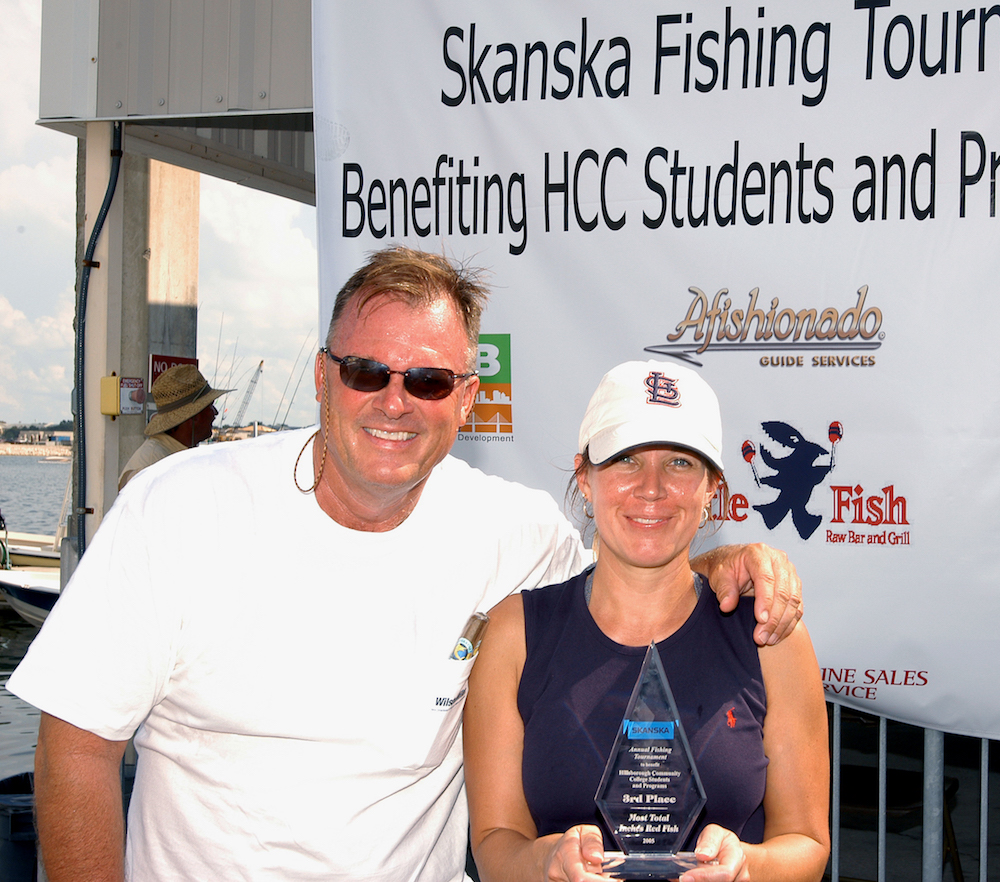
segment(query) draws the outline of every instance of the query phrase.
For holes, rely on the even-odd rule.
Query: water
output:
[[[70,462],[53,462],[31,456],[0,455],[0,509],[10,531],[51,535],[55,533],[71,469]],[[39,712],[2,688],[11,672],[20,661],[38,630],[23,620],[4,602],[0,607],[0,779],[32,769],[39,716]]]
[[[32,769],[39,717],[39,711],[2,688],[11,672],[23,656],[38,629],[23,620],[6,603],[0,607],[0,780]]]
[[[58,526],[60,512],[71,470],[70,461],[49,461],[31,456],[0,455],[0,510],[10,531],[54,535]]]

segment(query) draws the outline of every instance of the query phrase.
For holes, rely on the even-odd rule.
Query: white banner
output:
[[[487,471],[564,494],[585,404],[604,371],[623,360],[672,355],[697,363],[722,398],[730,505],[717,513],[719,542],[765,541],[788,550],[804,582],[807,617],[830,697],[866,710],[949,731],[1000,738],[1000,703],[994,673],[1000,598],[994,542],[1000,478],[993,477],[1000,434],[998,366],[993,344],[1000,307],[1000,224],[995,211],[1000,155],[1000,7],[957,12],[946,3],[875,0],[770,4],[538,2],[316,0],[314,7],[315,110],[322,322],[337,291],[368,251],[399,241],[492,269],[493,296],[483,324],[480,400],[454,451]]]

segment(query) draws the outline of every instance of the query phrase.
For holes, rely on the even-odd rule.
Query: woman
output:
[[[617,366],[604,377],[590,402],[581,429],[574,481],[596,524],[597,564],[569,582],[510,597],[496,607],[472,675],[465,713],[465,757],[473,852],[483,880],[582,880],[602,878],[604,851],[616,848],[596,812],[594,798],[649,643],[656,643],[708,797],[706,808],[683,850],[695,851],[701,864],[680,876],[681,882],[820,880],[828,857],[828,751],[825,706],[817,663],[804,625],[778,645],[758,648],[752,638],[753,614],[746,600],[732,616],[721,615],[703,581],[689,566],[690,546],[722,481],[721,422],[717,397],[692,370],[656,362],[632,362]]]

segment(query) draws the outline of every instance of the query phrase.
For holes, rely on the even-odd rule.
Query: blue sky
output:
[[[41,0],[0,0],[5,49],[0,61],[0,120],[0,338],[0,422],[55,422],[69,418],[73,371],[73,344],[76,139],[37,125]],[[319,323],[316,277],[315,209],[202,175],[199,271],[198,355],[202,372],[219,385],[238,388],[224,403],[234,417],[254,369],[263,358],[265,367],[244,420],[284,418],[292,393],[302,376],[286,421],[300,426],[315,421],[311,371],[301,374],[305,358],[316,350]]]

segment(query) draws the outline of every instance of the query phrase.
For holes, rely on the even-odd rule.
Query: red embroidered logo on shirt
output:
[[[727,720],[727,724],[729,728],[735,728],[736,724],[735,707],[734,707],[726,711]]]

